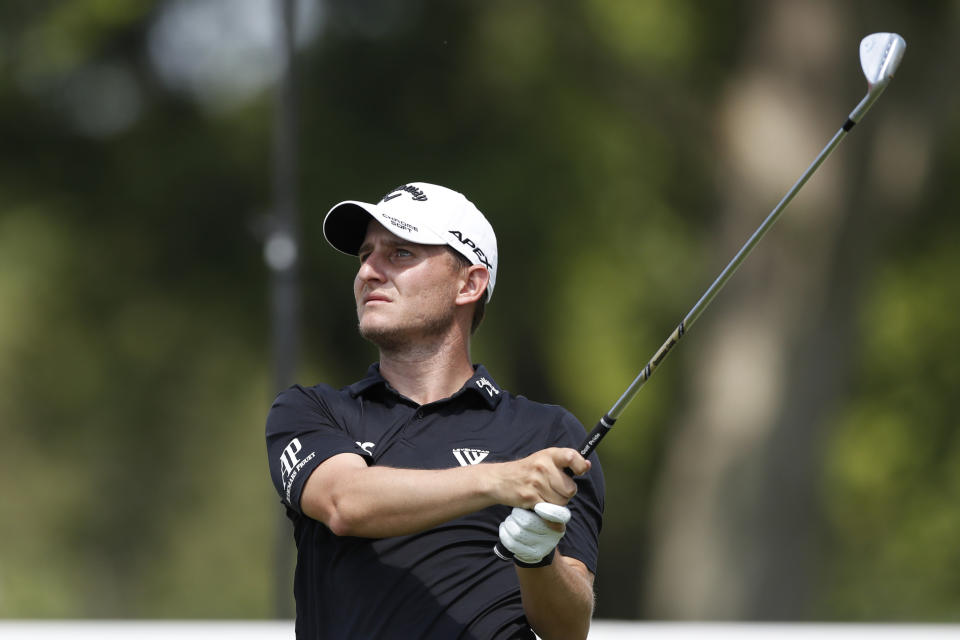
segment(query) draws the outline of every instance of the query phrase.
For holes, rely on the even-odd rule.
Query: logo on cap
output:
[[[481,249],[469,238],[464,237],[463,233],[457,230],[449,230],[449,233],[456,237],[461,243],[469,247],[477,257],[481,264],[492,270],[493,268],[492,264],[490,263],[482,249]]]
[[[418,201],[427,201],[428,199],[422,190],[412,185],[407,184],[396,187],[389,192],[381,199],[381,203],[386,202],[402,195],[402,192],[407,192],[411,194],[413,200]]]

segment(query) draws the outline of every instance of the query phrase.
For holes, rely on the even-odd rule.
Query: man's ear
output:
[[[459,306],[475,302],[485,295],[487,286],[489,282],[489,273],[486,268],[480,265],[471,265],[467,270],[463,283],[457,295],[456,302]]]

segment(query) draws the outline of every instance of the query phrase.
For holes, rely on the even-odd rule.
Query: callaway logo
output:
[[[478,464],[488,456],[490,452],[485,450],[466,448],[452,449],[453,455],[461,466],[468,466]]]
[[[453,235],[462,243],[470,247],[477,256],[480,262],[489,269],[493,269],[492,265],[487,258],[482,250],[469,238],[465,238],[461,232],[456,230],[448,230]]]
[[[482,390],[486,390],[490,397],[492,397],[496,394],[499,395],[500,391],[488,380],[484,377],[482,377],[476,381],[476,385]]]
[[[407,192],[411,194],[413,200],[418,201],[427,201],[428,199],[421,189],[418,188],[411,185],[402,185],[393,189],[386,195],[382,198],[381,203],[386,202],[402,195],[402,192]]]

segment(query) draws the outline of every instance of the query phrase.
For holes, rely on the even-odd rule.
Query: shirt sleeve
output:
[[[579,559],[592,573],[596,574],[599,551],[599,536],[602,524],[605,494],[604,478],[599,459],[595,451],[588,457],[592,464],[590,471],[585,475],[576,477],[577,493],[567,506],[571,511],[571,519],[567,525],[567,531],[557,547],[562,555]],[[565,411],[559,422],[558,445],[579,449],[586,432],[581,423],[569,412]]]
[[[308,389],[296,385],[277,395],[268,415],[266,425],[266,440],[271,479],[283,503],[297,513],[301,513],[300,500],[306,480],[316,467],[329,458],[340,453],[356,453],[369,461],[370,456],[351,437],[342,418],[336,416],[327,397],[338,392],[321,385]]]

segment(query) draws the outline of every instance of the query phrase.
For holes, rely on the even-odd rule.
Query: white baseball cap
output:
[[[498,256],[496,237],[491,225],[475,205],[460,193],[444,187],[422,182],[414,182],[398,186],[389,192],[376,204],[345,200],[331,208],[324,219],[323,232],[326,239],[335,249],[350,255],[357,255],[366,233],[369,219],[375,219],[394,235],[414,243],[433,245],[448,245],[468,259],[472,264],[485,266],[490,274],[485,300],[490,301],[496,279]]]

